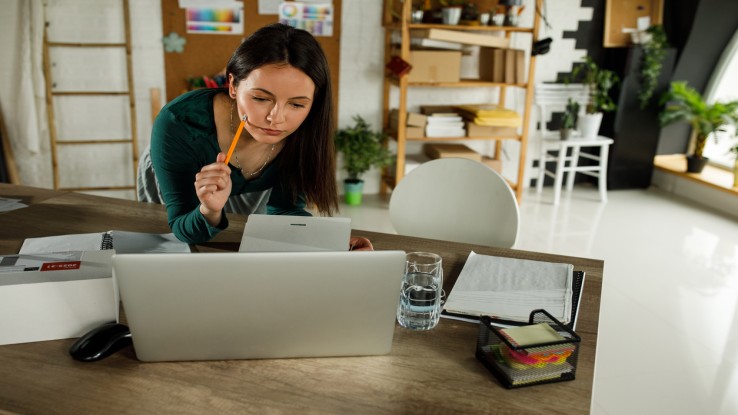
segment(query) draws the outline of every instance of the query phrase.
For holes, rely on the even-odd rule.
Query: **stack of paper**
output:
[[[427,117],[426,134],[427,137],[464,137],[466,133],[464,123],[462,118],[460,115],[453,113],[436,113]]]
[[[518,321],[528,321],[531,311],[538,309],[544,309],[563,324],[570,323],[572,312],[572,297],[573,265],[481,255],[475,254],[472,250],[454,286],[444,307],[445,312],[473,316],[487,315],[496,318]]]

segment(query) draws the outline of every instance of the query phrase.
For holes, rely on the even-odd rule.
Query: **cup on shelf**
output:
[[[486,26],[489,24],[490,18],[490,13],[480,13],[479,16],[479,21],[480,25],[485,26]]]
[[[443,281],[442,258],[437,254],[425,252],[413,252],[406,255],[406,267],[401,286],[400,301],[397,312],[398,323],[403,327],[414,330],[429,330],[435,327],[440,319]]]
[[[492,22],[494,26],[503,26],[505,21],[505,14],[501,13],[498,13],[492,16]]]
[[[442,20],[443,24],[448,25],[458,25],[460,20],[462,9],[459,7],[444,7],[442,10]]]

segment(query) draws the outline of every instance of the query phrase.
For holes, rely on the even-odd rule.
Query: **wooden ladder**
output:
[[[123,13],[124,42],[99,43],[89,42],[80,43],[76,42],[56,42],[48,39],[48,28],[51,23],[47,20],[44,34],[43,49],[44,73],[46,81],[46,102],[50,135],[53,178],[53,185],[55,190],[86,191],[131,191],[135,194],[138,163],[138,149],[136,112],[132,63],[132,54],[130,20],[130,10],[128,0],[121,0]],[[131,134],[130,138],[59,140],[55,115],[54,97],[61,96],[128,96],[130,130]],[[93,90],[61,91],[55,90],[56,85],[52,76],[50,52],[51,48],[119,48],[125,51],[127,83],[127,91],[97,91]],[[131,185],[61,187],[61,175],[59,169],[59,146],[74,146],[82,150],[87,146],[101,144],[130,144],[132,158]]]

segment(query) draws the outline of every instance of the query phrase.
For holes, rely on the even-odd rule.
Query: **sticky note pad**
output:
[[[501,329],[500,331],[507,339],[512,344],[519,347],[525,347],[539,344],[565,340],[567,340],[557,332],[548,324],[544,323],[539,324]]]

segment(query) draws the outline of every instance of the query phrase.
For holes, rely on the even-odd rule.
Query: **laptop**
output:
[[[404,251],[339,252],[152,254],[113,255],[113,276],[117,281],[137,357],[140,361],[179,361],[380,355],[390,353],[405,262]]]
[[[321,217],[251,214],[248,218],[244,231],[239,252],[286,252],[309,251],[348,251],[351,229],[351,219],[340,217]]]

